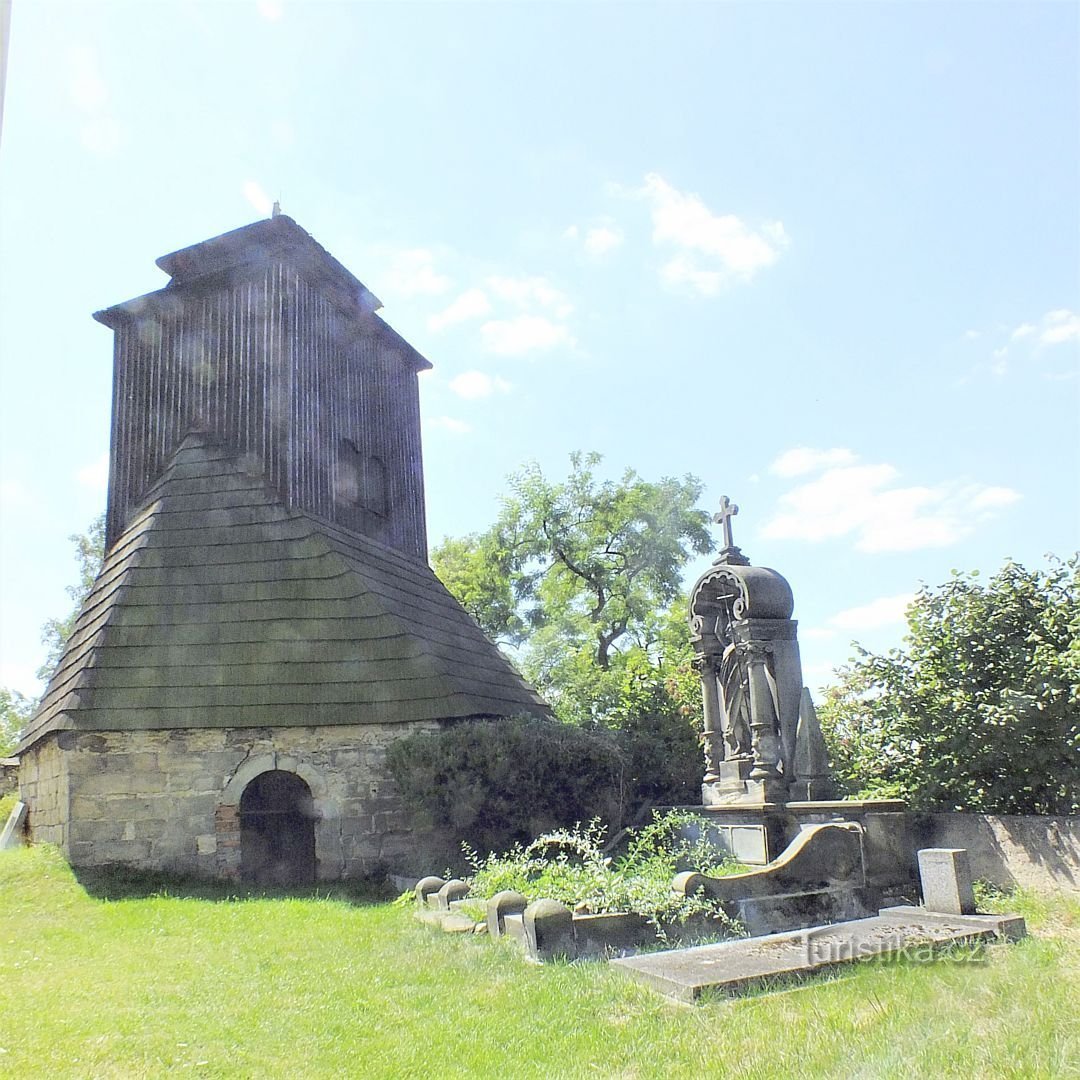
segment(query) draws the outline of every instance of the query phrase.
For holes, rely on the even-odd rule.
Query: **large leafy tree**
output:
[[[1080,555],[1064,562],[1052,560],[1045,570],[1029,570],[1011,560],[983,585],[976,573],[958,574],[936,589],[923,588],[907,610],[908,633],[903,647],[879,656],[860,649],[858,657],[838,672],[839,682],[829,690],[819,712],[837,771],[852,792],[901,795],[918,809],[1019,813],[1076,813],[1080,808]]]
[[[515,648],[519,664],[565,720],[601,722],[615,712],[626,691],[625,667],[630,657],[656,665],[665,636],[667,610],[681,591],[681,572],[692,553],[707,553],[712,547],[707,514],[694,506],[701,494],[701,483],[692,476],[648,482],[628,468],[617,482],[596,477],[601,455],[574,453],[568,478],[552,483],[534,463],[511,477],[497,522],[486,532],[444,542],[431,555],[436,572],[490,635]]]

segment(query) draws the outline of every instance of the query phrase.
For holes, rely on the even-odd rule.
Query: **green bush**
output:
[[[650,824],[633,832],[624,856],[613,859],[606,855],[603,845],[605,829],[599,822],[546,833],[524,847],[518,843],[505,852],[482,858],[466,846],[466,859],[473,870],[469,878],[471,901],[482,901],[505,889],[519,892],[530,900],[551,898],[579,911],[592,913],[631,912],[642,915],[657,925],[683,922],[691,916],[704,915],[717,919],[721,928],[735,929],[717,902],[701,894],[687,897],[674,894],[671,887],[674,876],[681,870],[691,868],[715,877],[740,872],[746,868],[731,860],[720,857],[702,836],[694,840],[681,835],[684,827],[698,822],[689,812],[672,811],[663,815],[655,814]]]
[[[407,804],[413,807],[421,822],[437,827],[480,851],[494,851],[528,840],[542,832],[595,818],[617,825],[623,812],[625,757],[611,735],[553,721],[521,717],[496,720],[474,720],[457,723],[435,732],[407,736],[392,744],[388,752],[388,766]]]
[[[860,649],[858,657],[838,672],[838,682],[828,692],[818,712],[837,777],[848,792],[862,796],[901,796],[916,810],[1025,814],[1073,814],[1080,810],[1080,555],[1063,561],[1051,558],[1046,569],[1028,570],[1011,560],[983,584],[976,573],[958,574],[936,589],[922,588],[906,610],[908,630],[903,647],[878,656]]]

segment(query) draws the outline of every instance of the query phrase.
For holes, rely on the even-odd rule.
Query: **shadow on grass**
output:
[[[72,868],[75,878],[88,895],[100,900],[115,901],[154,898],[195,899],[213,902],[230,903],[254,900],[287,900],[292,899],[333,901],[361,907],[383,904],[395,898],[397,894],[382,876],[347,881],[324,882],[300,886],[267,886],[145,871],[121,865],[108,867]]]

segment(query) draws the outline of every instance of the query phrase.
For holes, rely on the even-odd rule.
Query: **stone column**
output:
[[[703,782],[707,784],[715,783],[719,777],[719,763],[723,756],[722,727],[722,714],[717,685],[716,656],[711,654],[699,654],[694,658],[693,665],[698,672],[702,682],[703,706],[703,744],[706,769]]]
[[[762,641],[750,641],[742,644],[741,649],[747,665],[749,686],[752,742],[754,758],[750,779],[760,783],[767,801],[785,798],[786,787],[779,773],[780,747],[779,719],[767,669],[768,656],[772,646]]]

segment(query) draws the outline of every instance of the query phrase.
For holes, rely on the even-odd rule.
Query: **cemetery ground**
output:
[[[232,895],[227,888],[169,888],[103,877],[78,879],[54,848],[34,847],[0,854],[0,1076],[38,1077],[249,1076],[721,1077],[926,1076],[1001,1077],[1076,1076],[1080,1053],[1076,1000],[1080,979],[1080,898],[1019,893],[1002,900],[999,908],[1024,914],[1032,936],[1014,945],[962,950],[930,962],[913,959],[862,963],[792,990],[679,1007],[598,962],[532,966],[508,943],[440,933],[414,920],[411,908],[330,889],[308,893]]]

